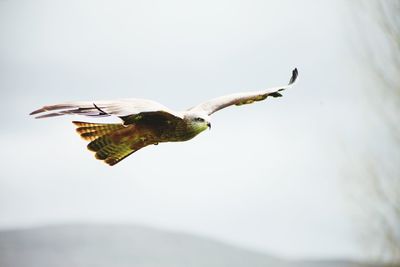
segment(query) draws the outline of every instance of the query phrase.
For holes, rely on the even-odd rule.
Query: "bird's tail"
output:
[[[95,157],[100,160],[104,160],[104,162],[112,166],[119,162],[128,156],[135,151],[129,142],[121,140],[118,137],[116,140],[115,136],[118,135],[118,132],[126,128],[123,124],[111,124],[89,123],[85,122],[73,121],[74,125],[77,127],[76,130],[79,135],[85,140],[90,142],[87,147],[91,151],[95,152]]]

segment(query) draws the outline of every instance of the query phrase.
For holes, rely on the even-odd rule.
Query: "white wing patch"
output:
[[[194,112],[206,113],[210,115],[219,110],[232,105],[241,105],[250,104],[257,101],[261,101],[265,99],[269,96],[276,97],[280,97],[282,96],[280,92],[292,86],[295,82],[297,78],[298,74],[297,69],[293,69],[291,79],[287,85],[278,87],[270,88],[264,90],[249,92],[245,92],[227,95],[215,98],[204,102],[188,110]]]
[[[120,99],[122,100],[108,101],[91,101],[69,102],[53,105],[45,106],[29,114],[34,115],[41,114],[35,117],[38,118],[45,118],[66,115],[81,115],[97,117],[112,116],[124,117],[141,113],[163,111],[171,114],[177,117],[181,117],[181,114],[173,111],[162,105],[154,101],[145,99]]]

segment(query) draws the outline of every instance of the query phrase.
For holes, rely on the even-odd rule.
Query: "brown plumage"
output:
[[[163,142],[170,142],[187,140],[192,138],[198,133],[195,131],[190,131],[184,120],[176,118],[167,113],[157,112],[148,112],[145,116],[141,115],[123,117],[124,123],[108,124],[73,121],[76,127],[77,133],[85,140],[90,142],[86,147],[91,151],[95,152],[95,157],[110,165],[114,165],[131,154],[146,146]]]
[[[90,142],[87,147],[91,151],[95,152],[95,156],[97,159],[104,160],[107,164],[111,165],[115,164],[135,151],[130,145],[127,140],[123,138],[124,133],[127,127],[120,123],[118,124],[111,124],[89,123],[85,122],[74,121],[72,122],[77,126],[76,130],[79,135],[85,140]]]

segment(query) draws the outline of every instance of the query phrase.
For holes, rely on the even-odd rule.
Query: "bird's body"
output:
[[[154,112],[144,115],[138,115],[133,118],[126,119],[125,124],[121,123],[111,124],[100,124],[74,121],[73,123],[77,126],[76,130],[80,134],[82,138],[90,142],[88,145],[88,149],[94,152],[97,159],[104,160],[108,165],[113,165],[120,161],[132,153],[148,145],[155,145],[165,142],[178,142],[190,140],[198,134],[209,127],[205,121],[194,124],[190,123],[190,120],[177,118],[167,113]]]
[[[215,112],[230,105],[241,105],[263,100],[269,96],[276,97],[281,96],[280,92],[293,84],[297,77],[297,69],[294,69],[289,85],[261,91],[228,95],[207,101],[183,112],[175,112],[154,101],[139,99],[127,99],[112,101],[74,102],[46,106],[31,113],[31,115],[42,113],[38,118],[53,117],[68,114],[74,114],[99,117],[115,115],[122,119],[123,123],[94,123],[75,121],[76,130],[82,138],[90,142],[87,147],[94,152],[97,159],[103,160],[110,165],[114,165],[131,154],[146,146],[166,142],[178,142],[190,140],[203,131],[211,127],[210,120],[210,115]]]

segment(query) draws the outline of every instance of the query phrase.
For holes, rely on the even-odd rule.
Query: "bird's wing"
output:
[[[181,114],[173,111],[162,105],[154,101],[143,99],[120,99],[122,100],[108,101],[92,101],[70,102],[46,106],[34,111],[29,115],[38,115],[34,118],[44,118],[60,116],[69,114],[70,115],[82,115],[95,117],[116,116],[124,120],[124,118],[128,118],[132,119],[133,116],[145,113],[152,112],[150,113],[158,112],[171,114],[173,117],[181,118]]]
[[[280,97],[282,96],[280,92],[292,86],[295,82],[297,78],[298,74],[297,68],[292,71],[292,76],[288,84],[288,85],[272,88],[267,89],[259,91],[247,92],[232,94],[223,96],[206,101],[188,110],[191,111],[207,113],[209,115],[210,115],[219,110],[232,105],[238,105],[250,104],[256,101],[261,101],[265,99],[269,96],[276,97]]]

